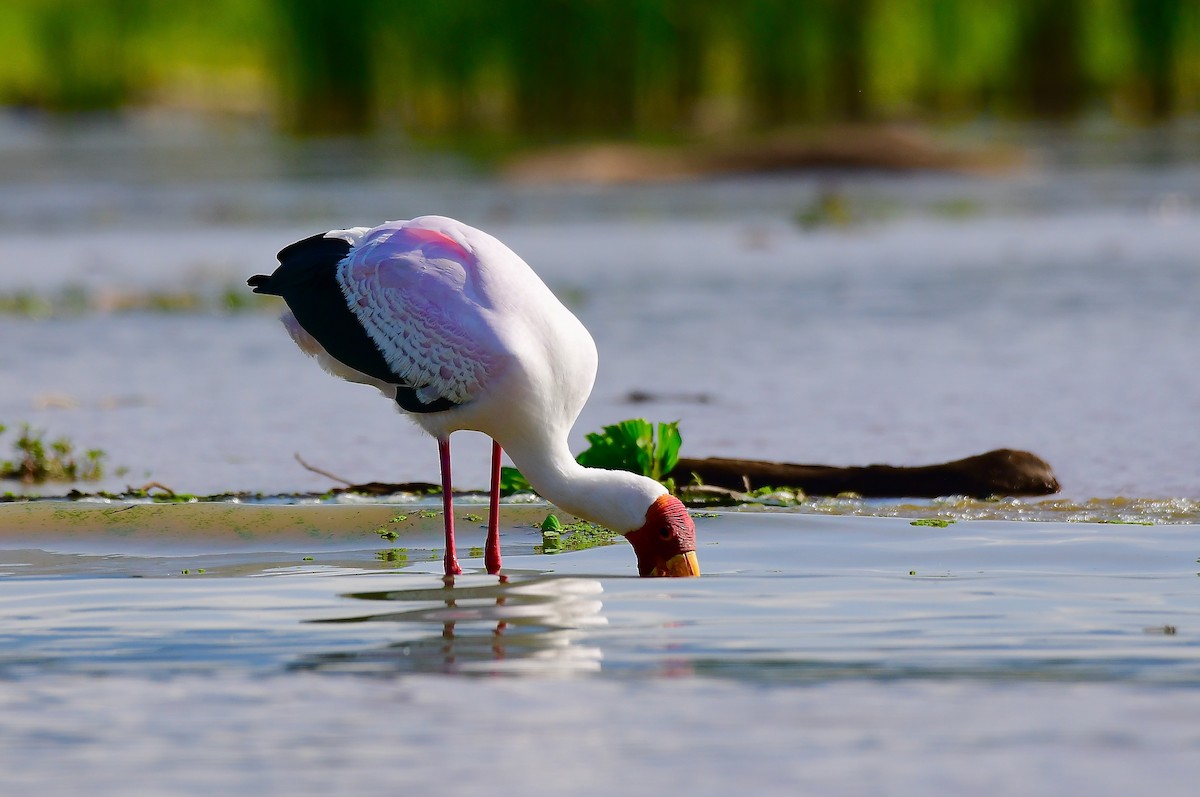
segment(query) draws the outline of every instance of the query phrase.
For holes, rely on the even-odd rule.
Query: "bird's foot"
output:
[[[447,553],[444,560],[445,570],[445,574],[448,576],[461,575],[463,571],[455,555],[450,553]]]
[[[490,575],[498,575],[501,569],[501,559],[498,552],[493,556],[491,552],[488,552],[485,556],[485,562],[486,572]]]

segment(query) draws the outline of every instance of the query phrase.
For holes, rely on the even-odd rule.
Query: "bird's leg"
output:
[[[438,437],[439,454],[443,495],[443,505],[446,551],[444,560],[446,577],[461,574],[462,570],[456,557],[454,530],[452,485],[451,480],[451,466],[449,437]]]
[[[492,449],[489,520],[485,550],[485,565],[488,574],[498,574],[501,568],[501,559],[499,535],[499,512],[501,456],[502,452],[500,445],[493,440]]]

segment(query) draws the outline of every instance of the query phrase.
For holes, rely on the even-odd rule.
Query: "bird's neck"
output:
[[[570,453],[564,436],[522,444],[510,442],[505,448],[512,461],[539,494],[562,510],[622,534],[639,529],[646,521],[646,512],[653,502],[666,491],[662,485],[652,479],[624,471],[589,468],[579,465]]]

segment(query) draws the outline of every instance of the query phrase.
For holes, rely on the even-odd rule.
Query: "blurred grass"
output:
[[[6,0],[0,7],[0,104],[58,111],[92,111],[152,104],[267,117],[296,133],[351,133],[386,128],[434,139],[543,140],[607,135],[659,139],[751,131],[798,124],[992,116],[1066,119],[1095,110],[1129,120],[1152,120],[1200,111],[1200,4],[1194,0],[525,0],[362,0],[350,4],[319,0],[208,0],[203,5],[152,0]]]

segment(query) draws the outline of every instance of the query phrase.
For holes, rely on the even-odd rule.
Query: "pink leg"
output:
[[[499,487],[502,451],[500,445],[493,440],[491,470],[490,499],[490,507],[487,537],[485,547],[485,564],[488,574],[497,574],[501,568],[501,559],[499,535],[499,505],[500,491]]]
[[[461,574],[462,570],[457,560],[455,546],[451,473],[449,437],[439,437],[438,442],[443,494],[443,505],[446,548],[444,563],[446,577]]]

